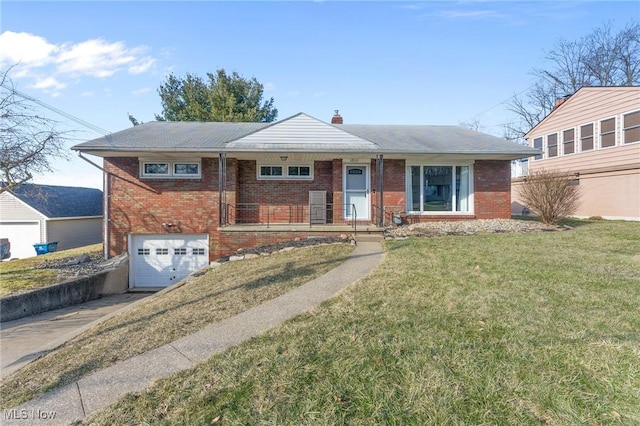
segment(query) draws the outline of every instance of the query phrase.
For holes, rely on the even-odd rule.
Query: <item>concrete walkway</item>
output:
[[[385,254],[379,241],[372,241],[364,236],[358,239],[358,245],[352,254],[344,263],[320,277],[277,298],[255,307],[245,312],[205,328],[198,332],[135,357],[94,373],[71,384],[53,391],[26,403],[2,412],[2,425],[27,424],[65,425],[81,420],[95,412],[114,403],[127,393],[143,391],[156,380],[195,366],[216,354],[258,335],[288,319],[306,311],[333,296],[346,287],[367,275],[378,266]]]
[[[84,303],[50,311],[35,315],[1,323],[0,328],[0,376],[5,377],[44,353],[54,349],[92,325],[97,321],[106,319],[112,314],[141,299],[147,297],[153,293],[126,293],[106,297]]]

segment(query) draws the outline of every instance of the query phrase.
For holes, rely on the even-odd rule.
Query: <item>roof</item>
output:
[[[89,188],[43,185],[24,183],[9,191],[13,195],[20,200],[45,216],[49,218],[82,217],[89,217],[102,216],[103,212],[102,191],[97,189]]]
[[[318,153],[345,152],[375,154],[474,154],[507,156],[515,159],[538,154],[538,150],[493,136],[458,126],[418,125],[333,125],[314,118],[304,113],[299,113],[291,117],[274,123],[190,122],[149,122],[74,146],[72,149],[100,156],[121,155],[125,154],[138,155],[155,152],[174,153],[293,152]]]
[[[571,108],[578,98],[588,92],[592,93],[605,92],[621,92],[631,93],[636,92],[635,97],[636,95],[639,103],[640,101],[640,86],[585,86],[580,88],[574,93],[564,97],[565,100],[558,106],[554,108],[542,119],[524,135],[525,139],[529,139],[539,126],[551,117],[563,112],[563,111]]]

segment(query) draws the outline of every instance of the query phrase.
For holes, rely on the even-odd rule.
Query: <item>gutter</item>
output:
[[[85,161],[97,168],[103,172],[103,233],[104,235],[103,252],[104,259],[109,259],[109,236],[108,232],[109,216],[109,201],[108,197],[109,185],[109,173],[102,167],[87,158],[83,156],[81,151],[78,151],[78,156]]]

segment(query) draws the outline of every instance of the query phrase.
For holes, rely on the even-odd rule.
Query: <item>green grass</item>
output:
[[[49,260],[69,258],[70,259],[84,253],[101,253],[102,249],[102,243],[93,245],[55,252],[29,258],[12,260],[0,262],[0,296],[5,296],[54,284],[57,282],[58,271],[53,269],[40,269],[36,267],[45,260]]]
[[[59,348],[25,366],[3,380],[0,386],[0,398],[2,409],[14,406],[51,390],[72,382],[92,372],[171,342],[183,336],[194,333],[208,325],[238,314],[312,280],[342,263],[354,248],[347,244],[334,244],[299,249],[284,253],[275,253],[270,256],[228,263],[174,290],[157,296],[124,313],[106,321],[71,340]]]
[[[385,242],[388,253],[383,264],[373,274],[337,297],[269,332],[214,357],[199,366],[160,381],[143,393],[131,395],[86,422],[93,424],[225,424],[332,425],[336,424],[575,425],[640,425],[640,223],[581,221],[572,231],[558,232],[443,237]]]

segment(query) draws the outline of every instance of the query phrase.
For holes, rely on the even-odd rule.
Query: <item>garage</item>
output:
[[[0,222],[0,237],[9,239],[11,246],[11,258],[24,258],[36,256],[35,249],[33,245],[41,242],[40,231],[40,225],[38,221],[10,222]]]
[[[169,286],[181,280],[191,273],[199,270],[209,265],[208,234],[195,234],[191,235],[173,234],[137,235],[130,235],[130,288],[159,288]]]

